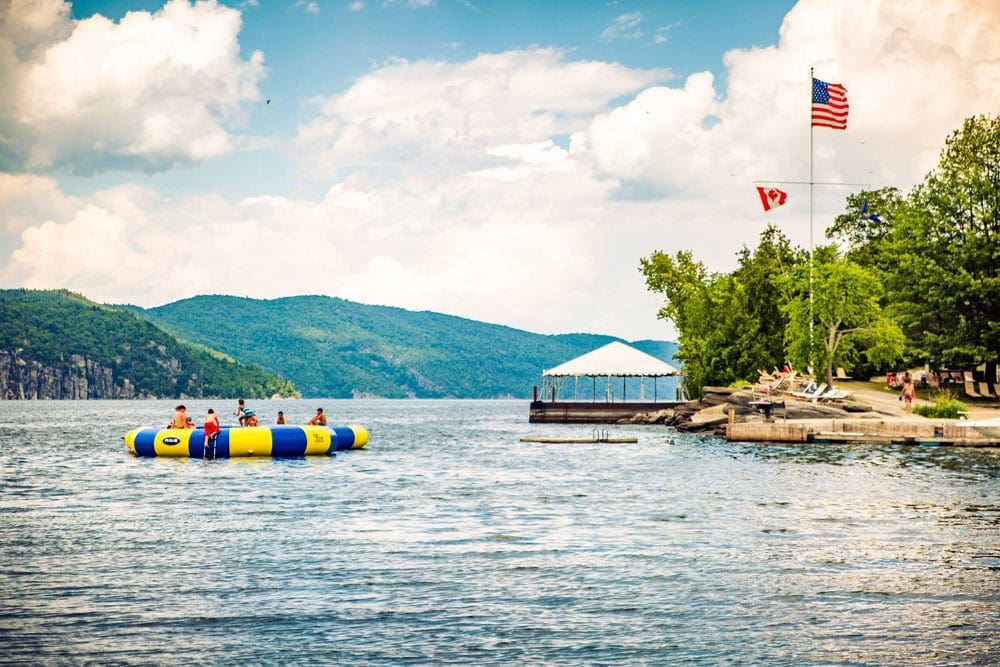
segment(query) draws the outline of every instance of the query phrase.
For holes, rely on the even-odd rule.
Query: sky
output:
[[[99,302],[154,306],[203,293],[264,298],[320,293],[369,304],[440,312],[544,334],[586,332],[636,339],[675,339],[672,325],[656,317],[663,298],[647,290],[638,265],[653,252],[689,252],[712,271],[732,271],[742,247],[754,248],[767,224],[776,225],[798,246],[819,242],[852,191],[889,186],[908,191],[934,169],[945,140],[967,117],[1000,112],[1000,3],[995,0],[736,0],[587,1],[385,0],[105,1],[0,0],[0,229],[0,288],[71,289]],[[850,106],[847,130],[810,127],[810,67],[818,79],[845,85]],[[778,186],[789,194],[784,206],[764,212],[755,186]],[[816,186],[810,203],[810,165],[817,182],[854,184]]]

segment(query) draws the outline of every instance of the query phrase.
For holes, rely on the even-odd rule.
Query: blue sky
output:
[[[673,329],[655,316],[661,300],[646,290],[637,265],[654,250],[691,252],[712,270],[730,270],[741,247],[753,244],[769,222],[804,246],[810,231],[808,189],[789,184],[787,204],[765,214],[756,195],[756,181],[805,180],[812,133],[817,180],[913,187],[933,168],[945,139],[968,116],[1000,109],[1000,4],[989,0],[856,0],[633,2],[271,1],[247,2],[0,2],[0,82],[9,93],[0,107],[0,287],[70,288],[98,301],[155,305],[197,294],[224,293],[264,298],[322,293],[368,303],[443,312],[544,333],[583,331],[635,338],[671,338]],[[819,78],[846,85],[851,107],[848,130],[809,129],[809,67]],[[816,236],[840,212],[852,188],[817,188],[814,204]]]
[[[309,99],[345,90],[361,75],[395,59],[463,62],[481,53],[547,47],[563,48],[575,59],[608,61],[643,69],[668,68],[677,78],[707,69],[724,83],[726,71],[721,60],[725,50],[776,44],[781,19],[794,3],[787,0],[759,0],[751,3],[714,0],[691,0],[683,2],[459,2],[451,0],[429,4],[398,2],[298,2],[265,0],[257,5],[241,2],[220,3],[240,10],[243,23],[238,39],[243,57],[262,51],[267,72],[260,81],[260,99],[249,108],[250,124],[243,132],[293,137],[297,127],[312,115]],[[266,183],[269,190],[291,194],[311,191],[269,153],[250,164],[242,154],[182,171],[154,174],[151,182],[176,193],[210,181],[218,191],[234,197],[252,196]],[[163,6],[162,0],[150,2],[73,2],[72,15],[81,20],[97,14],[118,22],[129,11],[155,12]],[[100,178],[64,176],[66,187],[81,193],[133,178],[133,174],[109,173]],[[324,187],[314,183],[312,192]]]

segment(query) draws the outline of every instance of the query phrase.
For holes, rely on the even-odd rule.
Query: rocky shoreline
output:
[[[704,387],[704,398],[667,409],[637,415],[619,423],[638,424],[661,424],[670,426],[680,431],[724,436],[730,412],[734,414],[734,421],[738,423],[768,421],[767,417],[751,403],[762,400],[755,396],[749,387]],[[812,402],[785,395],[771,398],[776,405],[771,416],[791,420],[861,418],[869,417],[875,419],[884,418],[884,414],[862,400],[848,400],[836,402]]]

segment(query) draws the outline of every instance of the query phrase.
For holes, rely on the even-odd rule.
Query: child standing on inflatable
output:
[[[246,407],[244,399],[240,398],[238,401],[238,409],[232,414],[237,415],[241,426],[258,426],[258,420],[253,410]]]
[[[209,408],[203,425],[205,437],[203,448],[203,454],[205,458],[209,458],[209,449],[211,449],[211,458],[215,458],[216,442],[219,433],[221,432],[221,428],[219,420],[213,409]]]

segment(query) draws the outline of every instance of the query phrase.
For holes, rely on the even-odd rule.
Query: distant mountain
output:
[[[366,396],[435,398],[440,397],[480,398],[529,397],[542,371],[613,341],[614,337],[590,334],[544,335],[432,312],[416,312],[393,307],[366,305],[326,296],[304,296],[262,300],[224,296],[200,296],[136,312],[181,338],[215,349],[248,364],[253,364],[292,381],[305,397],[343,398]],[[637,348],[672,363],[676,345],[665,341],[640,341],[634,344]]]
[[[0,399],[54,399],[180,397],[261,397],[298,395],[291,383],[261,369],[241,364],[218,353],[178,340],[172,335],[133,313],[95,303],[69,291],[0,290]]]

